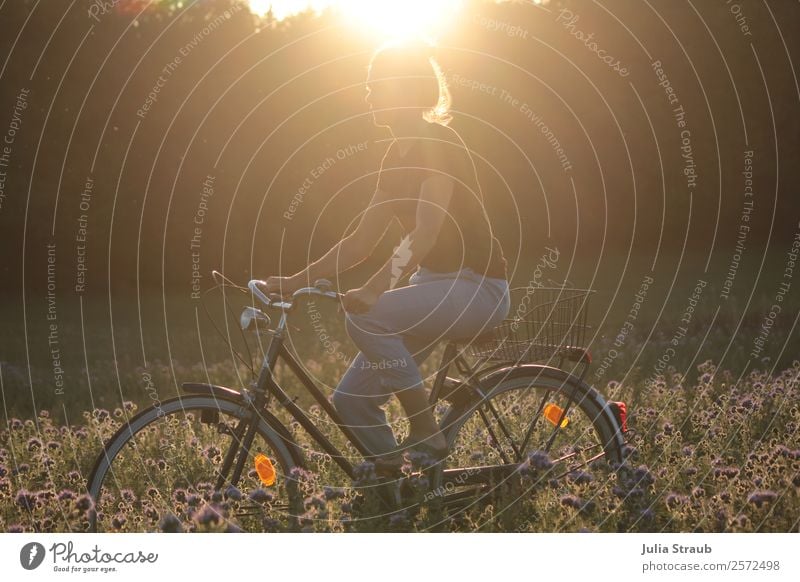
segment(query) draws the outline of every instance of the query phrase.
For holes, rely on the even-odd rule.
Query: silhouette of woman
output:
[[[392,256],[361,288],[351,289],[344,296],[347,332],[360,351],[340,381],[333,396],[333,404],[381,466],[394,467],[402,463],[402,452],[413,448],[439,460],[446,455],[447,443],[433,416],[419,368],[441,339],[468,339],[499,324],[508,314],[510,302],[505,259],[485,211],[474,163],[461,137],[450,125],[450,96],[446,79],[428,43],[386,44],[373,54],[368,71],[366,97],[375,125],[388,128],[393,138],[383,159],[375,191],[355,230],[314,263],[291,277],[269,277],[264,284],[266,292],[290,293],[319,278],[332,277],[367,258],[393,221],[398,221],[406,234]],[[408,439],[399,447],[382,407],[393,394],[398,398],[411,424]],[[413,270],[408,286],[396,286],[402,277]]]

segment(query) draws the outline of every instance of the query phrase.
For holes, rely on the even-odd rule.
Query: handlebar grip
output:
[[[248,287],[252,293],[258,297],[261,301],[267,305],[270,305],[270,300],[257,285],[263,281],[256,280],[252,280],[248,282]]]

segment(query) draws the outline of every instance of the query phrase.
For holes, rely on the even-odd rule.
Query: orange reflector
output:
[[[545,417],[549,422],[555,426],[558,422],[564,412],[562,408],[552,403],[548,403],[544,408],[543,413]],[[565,416],[561,422],[560,428],[565,428],[569,422],[568,417]]]
[[[255,456],[255,469],[263,485],[268,486],[272,486],[276,480],[276,472],[274,467],[270,460],[266,455],[260,453]]]

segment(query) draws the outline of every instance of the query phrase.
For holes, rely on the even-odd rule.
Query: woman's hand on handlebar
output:
[[[352,313],[362,313],[370,310],[377,302],[380,295],[370,288],[366,286],[361,288],[352,289],[346,292],[342,298],[342,302],[346,311]]]

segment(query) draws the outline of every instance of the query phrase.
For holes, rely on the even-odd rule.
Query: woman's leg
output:
[[[380,406],[386,402],[393,392],[397,395],[411,423],[411,442],[426,440],[435,448],[444,448],[443,436],[438,434],[418,366],[412,351],[426,351],[422,361],[439,340],[468,337],[499,323],[509,310],[495,287],[464,278],[435,278],[429,281],[418,277],[419,283],[384,293],[369,312],[358,314],[347,314],[347,332],[362,352],[354,365],[367,370],[350,367],[335,395],[336,409],[348,416],[352,424],[367,426],[382,424],[384,428],[376,429],[371,440],[386,451],[393,449],[394,441]],[[356,404],[352,397],[360,399]]]
[[[393,430],[387,422],[384,411],[382,407],[392,395],[392,390],[385,389],[380,377],[379,368],[373,367],[365,354],[361,351],[347,369],[333,394],[333,404],[344,420],[366,447],[371,454],[379,456],[395,449],[397,445]],[[416,338],[406,338],[406,349],[412,354],[417,368],[429,356],[435,345],[427,341],[420,341]]]

